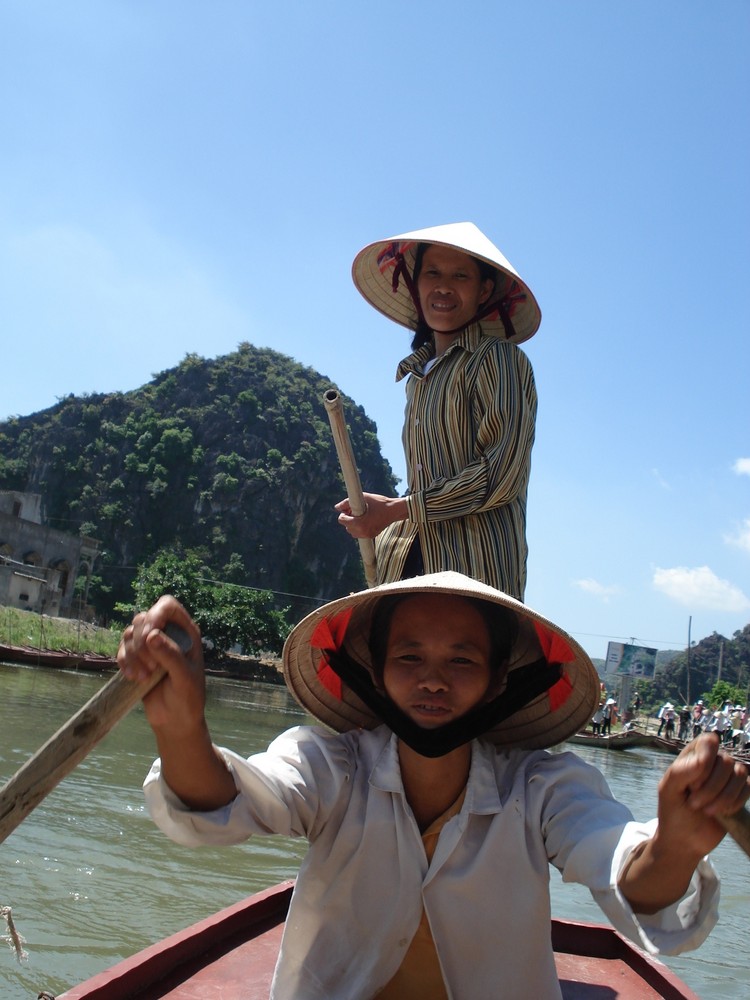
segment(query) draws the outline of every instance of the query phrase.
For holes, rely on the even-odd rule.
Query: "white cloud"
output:
[[[714,610],[737,613],[750,610],[750,599],[739,588],[728,582],[717,577],[708,566],[694,568],[680,567],[665,569],[656,567],[652,581],[655,588],[679,603],[696,610]]]
[[[725,535],[724,539],[727,543],[735,546],[750,554],[750,518],[746,518],[739,527],[734,535]]]
[[[750,458],[738,458],[732,466],[732,470],[738,475],[746,475],[750,476]]]
[[[663,489],[668,491],[671,490],[671,486],[667,480],[661,475],[660,471],[656,468],[652,468],[651,472],[653,476],[657,482]]]
[[[591,578],[573,580],[574,585],[583,591],[602,600],[603,602],[607,603],[611,597],[619,592],[619,587],[612,585],[605,585]]]

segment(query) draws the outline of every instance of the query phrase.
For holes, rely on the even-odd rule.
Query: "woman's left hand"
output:
[[[720,842],[726,829],[713,817],[735,813],[750,799],[750,779],[747,766],[721,750],[718,736],[712,732],[699,736],[688,744],[664,774],[659,787],[659,829],[663,838],[672,839],[684,848],[692,847],[697,854],[706,854]]]

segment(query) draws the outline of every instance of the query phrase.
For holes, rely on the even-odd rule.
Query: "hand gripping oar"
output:
[[[324,394],[323,401],[328,414],[335,445],[345,484],[353,516],[359,516],[365,513],[367,509],[344,415],[340,393],[335,389],[329,389]],[[377,576],[374,540],[366,537],[358,540],[368,588],[377,584]]]
[[[84,758],[119,721],[163,678],[165,671],[159,668],[146,681],[136,682],[128,680],[119,671],[34,754],[8,781],[0,791],[0,844],[4,841],[26,817]],[[186,653],[192,644],[186,631],[170,621],[163,630]]]

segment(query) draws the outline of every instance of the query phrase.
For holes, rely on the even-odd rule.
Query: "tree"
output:
[[[184,605],[199,627],[206,645],[218,652],[226,652],[237,644],[247,653],[271,652],[279,655],[290,628],[285,611],[273,609],[273,593],[212,580],[200,554],[195,551],[162,550],[151,563],[140,567],[133,585],[135,597],[134,605],[118,605],[116,610],[129,614],[148,608],[165,594],[172,594]]]
[[[711,690],[701,696],[705,704],[714,705],[720,708],[729,700],[733,705],[738,704],[745,704],[746,692],[740,688],[727,682],[722,680],[716,682]]]

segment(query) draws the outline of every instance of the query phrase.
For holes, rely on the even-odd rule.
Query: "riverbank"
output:
[[[42,650],[61,650],[79,653],[92,653],[112,658],[116,656],[121,630],[103,628],[81,620],[51,617],[33,612],[5,606],[0,608],[0,643],[10,646],[16,646]]]
[[[34,613],[7,607],[0,607],[0,658],[3,662],[105,672],[116,669],[116,656],[122,629],[107,629],[73,619],[51,618]],[[277,685],[284,684],[280,659],[273,657],[254,657],[231,653],[216,653],[207,649],[204,654],[207,675],[250,681],[259,681]]]

